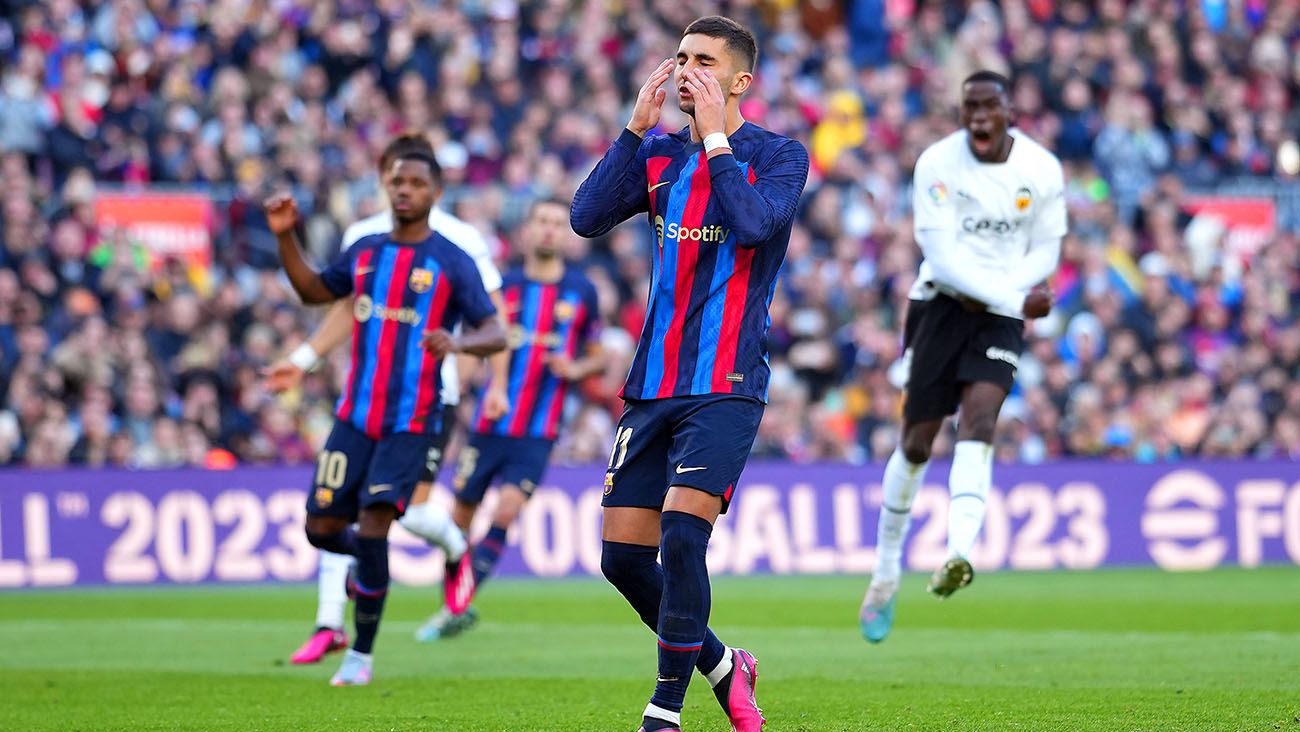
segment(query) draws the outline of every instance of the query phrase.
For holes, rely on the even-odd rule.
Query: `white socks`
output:
[[[950,498],[948,526],[948,556],[968,558],[981,529],[985,514],[986,502],[992,480],[993,450],[991,444],[970,440],[957,442],[955,446],[952,467],[949,480]]]
[[[443,549],[448,561],[458,561],[467,549],[468,545],[464,535],[454,523],[446,510],[429,502],[410,506],[399,522],[402,526],[412,533]]]
[[[647,705],[643,713],[643,717],[648,717],[662,720],[678,726],[680,726],[681,720],[680,712],[674,712],[657,706],[652,703]]]
[[[915,465],[906,460],[900,447],[896,448],[886,465],[882,483],[883,495],[877,535],[877,560],[872,581],[896,582],[900,576],[903,545],[910,525],[910,510],[914,496],[922,484],[928,467],[928,462]]]
[[[731,671],[733,667],[733,652],[731,648],[724,646],[724,653],[722,659],[715,668],[704,675],[711,687],[716,687]]]
[[[338,630],[343,629],[345,611],[348,599],[346,592],[346,579],[349,570],[355,560],[352,556],[321,551],[319,559],[318,586],[318,610],[316,620],[316,626]]]

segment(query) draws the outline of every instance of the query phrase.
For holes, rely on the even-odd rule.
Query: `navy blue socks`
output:
[[[679,713],[683,705],[686,690],[706,638],[711,599],[706,554],[712,527],[711,523],[699,517],[683,512],[667,511],[661,514],[661,543],[660,552],[663,564],[664,588],[659,614],[658,635],[658,682],[650,704],[657,709]]]
[[[357,562],[353,584],[355,595],[355,611],[354,615],[356,639],[352,649],[359,653],[370,654],[381,618],[389,582],[388,538],[356,537]]]
[[[644,623],[653,631],[658,632],[660,606],[663,593],[663,571],[657,560],[659,552],[658,548],[654,547],[609,541],[604,541],[602,551],[602,572],[609,582],[625,597]],[[707,628],[695,667],[703,674],[707,674],[718,666],[726,652],[726,646]]]
[[[474,549],[472,560],[473,573],[476,585],[481,585],[493,572],[504,551],[508,527],[501,527],[493,525]]]

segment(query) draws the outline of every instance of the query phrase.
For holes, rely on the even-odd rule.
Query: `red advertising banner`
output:
[[[1249,261],[1254,255],[1276,232],[1278,225],[1278,214],[1276,202],[1272,198],[1258,197],[1201,196],[1185,198],[1184,209],[1196,216],[1206,216],[1218,219],[1227,230],[1224,242],[1226,250],[1235,254],[1245,261]]]
[[[155,272],[167,259],[177,259],[185,263],[190,271],[206,271],[211,263],[214,208],[207,195],[194,193],[130,192],[101,192],[96,193],[95,208],[96,221],[101,230],[124,229],[133,241],[143,246],[151,254],[150,269]]]

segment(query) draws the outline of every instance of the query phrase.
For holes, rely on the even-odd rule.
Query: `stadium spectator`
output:
[[[1074,454],[1150,461],[1201,455],[1300,458],[1300,6],[1292,4],[1104,0],[1098,3],[984,2],[634,2],[276,2],[250,13],[247,3],[137,0],[0,1],[0,451],[0,464],[167,466],[305,460],[323,438],[347,354],[335,358],[279,404],[257,386],[256,370],[300,342],[313,324],[274,273],[274,243],[257,202],[271,184],[289,184],[304,218],[304,241],[320,262],[335,252],[343,226],[383,208],[372,162],[390,135],[408,127],[428,128],[448,177],[444,204],[482,230],[504,261],[529,202],[550,195],[568,196],[618,133],[634,93],[622,80],[644,78],[693,17],[721,10],[743,21],[761,35],[760,84],[742,110],[758,124],[803,141],[816,158],[773,309],[771,405],[754,451],[761,457],[800,460],[884,460],[896,437],[897,380],[891,380],[905,298],[920,255],[911,237],[909,180],[918,151],[954,127],[955,81],[979,66],[1013,74],[1021,127],[1066,161],[1072,229],[1057,279],[1058,312],[1036,323],[997,439],[1000,459],[1034,462]],[[557,446],[556,460],[600,462],[608,455],[619,385],[644,313],[652,241],[635,221],[574,253],[599,290],[614,375],[588,381],[570,403],[577,430]],[[215,203],[211,267],[191,267],[96,219],[96,192],[153,185],[201,191]],[[1238,231],[1199,209],[1199,195],[1229,186],[1271,198],[1278,205],[1275,230]]]

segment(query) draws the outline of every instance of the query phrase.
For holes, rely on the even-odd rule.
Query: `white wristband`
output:
[[[716,149],[725,148],[730,148],[729,141],[725,133],[719,132],[715,132],[704,137],[703,144],[706,153],[711,152]]]
[[[317,366],[319,359],[319,355],[309,343],[304,342],[289,355],[288,361],[296,367],[305,372],[310,372]]]

